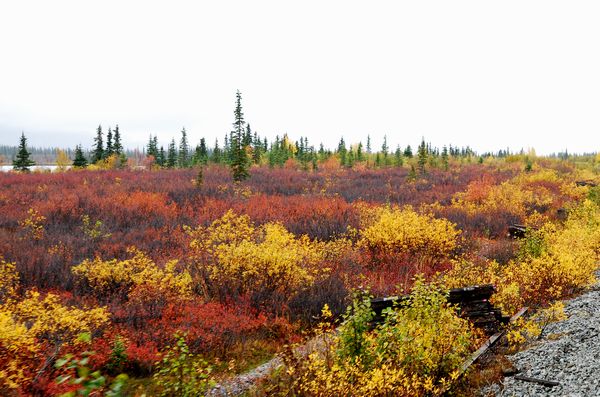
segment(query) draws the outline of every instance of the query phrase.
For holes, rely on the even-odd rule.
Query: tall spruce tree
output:
[[[423,137],[420,146],[419,144],[418,151],[418,162],[419,172],[422,174],[426,173],[425,172],[425,166],[427,162],[428,155],[428,151],[427,146],[424,140],[424,138]]]
[[[384,135],[382,147],[382,149],[381,149],[384,159],[387,159],[389,151],[389,147],[387,143],[387,135]]]
[[[210,159],[213,163],[220,164],[222,160],[222,151],[218,143],[218,139],[215,139],[215,145],[212,151]]]
[[[113,149],[114,153],[120,156],[123,152],[123,147],[121,142],[121,138],[118,123],[115,127],[114,131],[113,142]]]
[[[361,162],[364,160],[363,147],[362,142],[359,142],[358,147],[357,145],[356,161]]]
[[[88,165],[87,159],[86,159],[82,150],[81,145],[77,145],[75,151],[75,157],[73,161],[73,167],[78,168],[84,168]]]
[[[100,124],[97,129],[97,133],[95,138],[94,139],[94,149],[92,152],[91,162],[94,163],[101,161],[104,157],[104,150],[103,141],[102,128]]]
[[[402,151],[400,147],[400,145],[398,145],[395,151],[394,156],[394,165],[397,167],[401,167],[403,164]]]
[[[107,135],[107,138],[106,149],[104,153],[104,158],[107,158],[114,154],[113,137],[113,133],[111,129],[111,127],[109,127]]]
[[[446,146],[444,146],[442,152],[441,156],[442,160],[443,167],[446,172],[449,168],[449,163],[448,150]]]
[[[176,166],[178,157],[176,146],[174,138],[173,138],[168,147],[166,166],[169,168],[173,168]]]
[[[17,171],[30,172],[29,167],[35,165],[35,162],[31,158],[31,153],[27,150],[26,141],[27,140],[23,131],[22,133],[15,160],[13,162],[13,169]]]
[[[158,148],[158,143],[156,134],[154,137],[151,134],[146,149],[146,155],[154,157],[155,161],[158,157],[159,155]]]
[[[208,152],[205,138],[201,138],[200,140],[200,144],[197,146],[196,150],[195,161],[194,159],[195,164],[199,164],[206,165],[208,161]]]
[[[260,164],[263,152],[264,152],[263,147],[263,145],[260,138],[256,132],[254,132],[253,145],[252,158],[254,163],[256,164]]]
[[[180,168],[187,168],[189,165],[189,143],[188,145],[187,134],[184,126],[180,134],[182,134],[179,147],[178,159],[177,163]]]
[[[252,134],[250,124],[246,124],[246,129],[242,142],[242,146],[245,147],[250,146],[252,143]]]
[[[162,167],[164,167],[166,163],[166,158],[165,151],[163,146],[161,146],[159,152],[158,150],[157,164]]]
[[[231,134],[230,147],[230,165],[233,179],[236,183],[249,178],[247,153],[243,145],[242,147],[245,122],[241,102],[241,94],[239,90],[236,93],[236,106],[234,112],[234,121],[233,126],[234,128]]]

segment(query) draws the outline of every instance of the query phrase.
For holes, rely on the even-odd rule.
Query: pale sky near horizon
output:
[[[0,144],[16,145],[23,130],[31,146],[90,147],[98,124],[105,128],[119,123],[126,147],[144,146],[150,134],[156,134],[163,146],[185,126],[192,146],[204,135],[210,147],[231,129],[236,89],[242,91],[244,112],[253,129],[270,139],[287,132],[293,140],[306,135],[311,143],[335,147],[342,135],[347,143],[364,141],[370,133],[374,147],[380,147],[384,133],[391,147],[418,144],[422,136],[435,145],[469,145],[478,151],[535,147],[538,153],[600,151],[600,2],[596,1],[362,1],[126,1],[16,1],[0,0]]]

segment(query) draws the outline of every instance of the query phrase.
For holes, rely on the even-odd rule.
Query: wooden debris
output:
[[[509,237],[516,238],[520,239],[525,237],[527,231],[527,227],[525,225],[517,224],[513,224],[508,226],[508,233]]]
[[[537,378],[529,377],[522,375],[515,375],[514,378],[523,381],[528,382],[537,383],[544,386],[549,387],[559,386],[560,384],[559,382],[550,380],[546,380]]]
[[[486,353],[492,347],[497,343],[504,334],[506,330],[502,330],[497,332],[493,335],[477,350],[466,360],[463,363],[460,368],[460,374],[463,375],[469,367],[473,364]],[[525,307],[521,309],[514,315],[509,320],[511,323],[515,321],[527,312],[528,308]]]
[[[578,181],[577,181],[574,183],[578,186],[585,186],[596,187],[597,185],[597,183],[592,181],[586,180],[588,181],[582,180]]]
[[[493,306],[489,301],[496,289],[491,285],[482,285],[453,289],[449,291],[447,298],[450,304],[456,304],[459,308],[459,314],[463,317],[468,319],[477,327],[484,329],[488,334],[492,334],[497,331],[502,324],[506,324],[509,319],[502,315],[501,311]],[[401,302],[409,298],[406,296],[394,296],[371,300],[371,307],[375,314],[374,323],[382,322],[384,319],[382,312],[387,308],[393,307],[397,302]]]

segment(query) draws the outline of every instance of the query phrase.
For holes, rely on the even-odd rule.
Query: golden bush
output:
[[[73,273],[85,280],[98,296],[105,297],[117,292],[129,292],[132,288],[143,285],[168,295],[178,296],[183,298],[191,297],[192,278],[187,271],[177,272],[177,260],[169,261],[161,268],[154,263],[146,254],[135,248],[131,248],[127,251],[134,256],[129,259],[120,261],[116,259],[105,261],[98,257],[92,260],[85,260],[80,264],[72,268]]]
[[[365,217],[369,222],[361,229],[358,246],[365,249],[376,257],[383,255],[395,255],[402,254],[430,259],[439,259],[448,258],[457,246],[457,241],[460,231],[456,229],[455,225],[446,219],[438,219],[429,214],[419,214],[410,207],[399,208],[387,207],[379,207],[366,212]]]

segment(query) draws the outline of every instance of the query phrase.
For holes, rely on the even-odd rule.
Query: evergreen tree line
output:
[[[237,90],[234,114],[233,129],[223,137],[223,145],[216,139],[213,148],[208,148],[205,138],[201,138],[198,144],[193,148],[189,145],[186,128],[182,129],[178,145],[173,137],[166,148],[158,145],[158,137],[151,135],[145,149],[145,157],[157,166],[167,168],[187,168],[207,165],[209,163],[229,165],[234,181],[240,181],[249,177],[249,168],[253,165],[267,164],[271,167],[281,167],[290,160],[297,162],[305,170],[318,168],[318,164],[336,155],[342,167],[351,168],[357,163],[363,163],[371,167],[401,167],[410,160],[411,176],[416,176],[416,172],[423,174],[428,166],[448,169],[450,158],[470,158],[478,155],[469,147],[444,146],[441,150],[422,139],[415,153],[409,144],[403,148],[399,145],[393,151],[389,148],[386,135],[380,150],[373,151],[369,134],[364,147],[362,141],[357,144],[348,146],[342,136],[334,152],[324,148],[322,142],[317,150],[304,136],[293,143],[285,133],[281,138],[278,134],[271,143],[251,129],[250,124],[245,121],[241,101],[241,93]],[[118,125],[113,129],[109,127],[105,139],[101,124],[97,128],[93,146],[88,160],[80,144],[75,148],[73,166],[79,167],[111,161],[118,166],[125,164],[127,157],[122,144],[121,134]],[[20,145],[15,152],[15,169],[26,169],[33,164],[26,146],[26,138],[22,133]],[[493,156],[504,157],[511,155],[507,148],[495,154],[487,153],[478,157],[481,163],[485,157]]]

